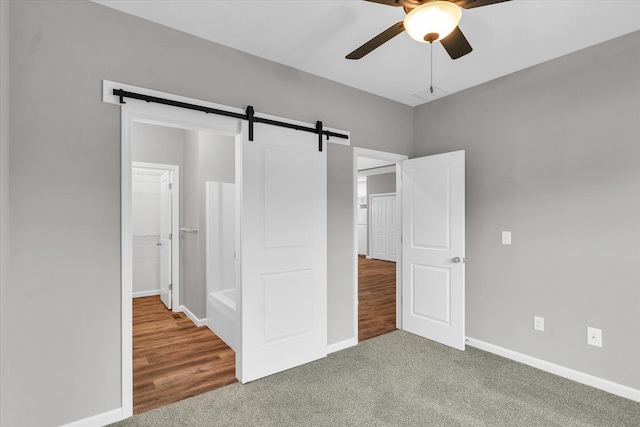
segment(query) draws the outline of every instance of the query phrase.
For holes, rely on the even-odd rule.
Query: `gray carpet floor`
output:
[[[640,404],[527,366],[471,347],[461,352],[402,331],[397,331],[361,343],[357,346],[330,355],[324,359],[244,385],[235,384],[137,415],[113,426],[126,426],[640,426]]]

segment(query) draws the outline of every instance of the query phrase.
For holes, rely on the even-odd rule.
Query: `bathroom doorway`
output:
[[[211,242],[216,235],[208,230],[211,212],[220,211],[220,201],[209,198],[210,187],[214,184],[233,186],[235,179],[235,138],[211,131],[197,130],[165,124],[133,121],[131,134],[132,162],[132,215],[133,281],[132,328],[133,414],[139,413],[236,382],[235,367],[235,351],[226,343],[233,338],[227,335],[224,339],[214,332],[219,323],[209,321],[210,311],[203,302],[208,298],[212,273],[206,267],[223,252],[235,252],[234,226],[227,233],[225,242]],[[225,208],[228,215],[235,216],[235,193],[231,195]],[[232,278],[226,285],[236,286]]]

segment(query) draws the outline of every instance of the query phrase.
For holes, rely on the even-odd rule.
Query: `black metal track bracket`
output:
[[[318,141],[319,145],[318,148],[321,153],[323,150],[323,143],[322,139],[323,133],[323,125],[322,121],[317,121],[316,124],[316,130],[318,134]]]
[[[246,115],[248,123],[248,137],[249,141],[253,141],[254,133],[254,109],[252,106],[248,106],[246,110]]]

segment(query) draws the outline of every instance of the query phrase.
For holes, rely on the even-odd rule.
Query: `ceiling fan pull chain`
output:
[[[430,64],[431,68],[430,75],[430,93],[432,93],[434,92],[433,87],[433,42],[430,42]]]

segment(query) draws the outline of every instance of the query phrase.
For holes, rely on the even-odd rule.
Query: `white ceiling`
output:
[[[359,0],[291,0],[287,1],[265,0],[194,0],[94,0],[101,4],[267,59],[412,106],[419,105],[435,98],[422,99],[414,95],[428,90],[430,83],[429,45],[414,41],[404,32],[360,60],[345,60],[345,55],[404,17],[403,9]],[[433,83],[438,94],[444,96],[640,29],[640,0],[514,0],[507,2],[463,11],[460,27],[474,49],[471,53],[455,61],[451,60],[439,43],[433,45]]]

